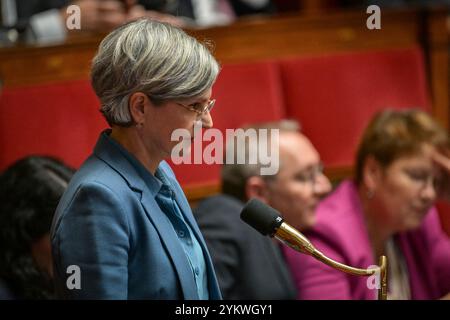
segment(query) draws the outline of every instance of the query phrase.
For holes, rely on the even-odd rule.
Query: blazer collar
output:
[[[145,187],[145,183],[134,168],[132,164],[128,161],[123,153],[123,147],[121,146],[110,137],[111,129],[107,129],[102,132],[98,140],[94,149],[94,155],[101,159],[110,166],[124,178],[128,184],[131,189],[138,191],[143,191]]]
[[[372,253],[372,246],[370,241],[368,228],[364,214],[364,210],[358,192],[357,184],[351,180],[343,181],[339,187],[342,197],[349,199],[344,201],[348,206],[344,208],[341,208],[346,215],[341,217],[346,219],[347,226],[353,235],[353,239],[358,239],[358,244],[352,249],[354,250],[353,254],[359,253],[360,257],[364,257],[364,261],[361,259],[361,267],[365,268],[369,265],[378,265],[379,261],[377,261]]]

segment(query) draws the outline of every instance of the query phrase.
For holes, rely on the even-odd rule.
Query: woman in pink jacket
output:
[[[345,181],[327,198],[319,205],[317,213],[317,223],[313,230],[306,234],[316,247],[329,257],[352,266],[364,268],[377,264],[381,255],[388,256],[388,299],[430,299],[449,298],[450,286],[450,239],[442,230],[437,212],[433,206],[441,191],[439,187],[449,181],[449,172],[444,171],[444,162],[435,156],[448,149],[449,141],[447,132],[437,125],[426,113],[417,110],[395,111],[388,110],[380,113],[373,119],[363,135],[356,159],[356,177],[354,181]],[[285,254],[297,285],[299,299],[375,299],[377,290],[368,278],[350,275],[334,269],[310,257],[296,252],[286,247]]]

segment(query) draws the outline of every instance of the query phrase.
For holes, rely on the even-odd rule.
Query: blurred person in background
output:
[[[433,206],[440,193],[441,187],[447,178],[441,171],[442,165],[436,166],[436,154],[448,149],[449,144],[448,133],[435,122],[426,112],[416,110],[392,111],[385,110],[374,117],[364,132],[357,154],[355,180],[345,181],[318,206],[317,213],[317,225],[305,234],[319,250],[332,259],[355,267],[366,268],[377,264],[380,255],[386,255],[388,260],[388,299],[430,299],[449,298],[450,286],[450,240],[442,230],[437,211]],[[310,257],[286,248],[285,253],[295,279],[299,299],[347,299],[358,300],[373,299],[377,296],[375,288],[369,288],[367,278],[350,275],[334,269]]]
[[[180,27],[185,25],[183,20],[174,16],[153,10],[147,10],[135,0],[78,0],[74,1],[64,0],[0,0],[3,4],[4,11],[1,15],[7,15],[9,27],[15,26],[21,34],[24,41],[29,42],[48,43],[64,41],[70,33],[89,33],[94,32],[106,33],[119,26],[142,17],[150,18],[157,21],[166,22]],[[68,29],[68,25],[76,21],[80,21],[79,28]],[[74,5],[78,7],[80,11],[75,11],[70,7]],[[75,19],[77,13],[79,13],[79,19]]]
[[[70,33],[99,32],[108,32],[115,28],[128,22],[140,18],[148,18],[162,22],[166,22],[178,27],[188,27],[192,28],[225,25],[233,22],[237,17],[254,14],[270,14],[275,12],[275,7],[270,0],[130,0],[78,0],[74,1],[64,0],[0,0],[2,11],[1,18],[2,26],[8,28],[14,28],[19,31],[23,40],[27,42],[50,43],[64,41]],[[79,8],[80,20],[80,28],[69,29],[66,22],[74,22],[74,16],[77,12],[72,9],[73,4]]]
[[[251,15],[269,15],[275,13],[276,7],[271,0],[156,0],[141,0],[140,2],[148,9],[166,13],[182,18],[188,22],[190,27],[206,27],[230,24],[240,17]]]
[[[73,174],[74,170],[63,163],[53,158],[38,156],[32,156],[22,159],[13,164],[0,175],[0,299],[49,299],[54,297],[54,287],[52,281],[53,272],[52,267],[51,249],[49,233],[52,219],[59,200],[66,188]]]

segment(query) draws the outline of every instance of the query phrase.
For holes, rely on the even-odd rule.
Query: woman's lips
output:
[[[415,207],[412,207],[413,211],[422,216],[426,214],[429,211],[430,207],[431,206],[419,206]]]

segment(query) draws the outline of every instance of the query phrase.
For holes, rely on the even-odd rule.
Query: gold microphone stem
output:
[[[387,259],[385,255],[381,256],[379,261],[380,267],[379,265],[380,271],[380,288],[378,291],[378,300],[387,300]]]
[[[302,234],[288,224],[286,223],[282,223],[275,233],[275,237],[295,250],[312,256],[331,267],[349,274],[363,276],[370,276],[380,272],[380,287],[378,290],[378,300],[387,300],[387,259],[384,255],[380,257],[380,265],[378,268],[366,269],[355,268],[338,262],[332,259],[327,257],[313,246],[311,242]]]
[[[354,275],[365,276],[369,276],[375,274],[377,271],[377,269],[362,269],[349,266],[338,262],[325,256],[323,253],[316,249],[313,255],[313,256],[324,263],[338,270],[340,270],[346,273]]]

